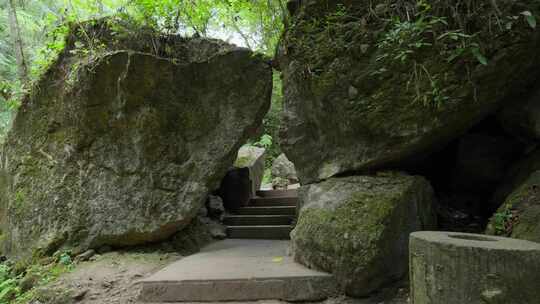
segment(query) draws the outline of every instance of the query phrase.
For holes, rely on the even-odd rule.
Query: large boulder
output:
[[[300,187],[299,196],[301,208],[297,225],[291,234],[292,250],[295,260],[307,266],[333,273],[347,294],[353,296],[364,296],[384,285],[402,277],[407,273],[408,259],[408,236],[411,232],[436,228],[436,218],[434,212],[434,193],[429,183],[424,178],[397,173],[380,173],[375,176],[357,176],[338,178],[332,178],[320,183]]]
[[[3,149],[0,210],[2,227],[5,233],[4,247],[10,255],[24,257],[31,253],[47,253],[64,246],[87,248],[109,245],[116,246],[134,245],[166,239],[189,224],[203,205],[210,190],[215,189],[235,159],[238,150],[258,127],[269,107],[272,83],[272,71],[266,60],[250,51],[216,40],[159,35],[142,29],[125,29],[123,24],[110,25],[114,20],[102,20],[85,25],[85,30],[72,29],[66,48],[32,92],[23,101]],[[96,52],[83,37],[92,36],[92,46],[100,46]]]
[[[341,174],[348,174],[386,167],[394,167],[421,158],[462,134],[485,117],[496,112],[506,101],[510,106],[514,104],[510,96],[537,79],[540,69],[540,32],[529,24],[531,19],[524,12],[540,13],[540,0],[499,1],[496,5],[492,0],[475,1],[473,9],[468,5],[440,1],[426,5],[414,0],[400,1],[379,1],[355,0],[349,1],[297,0],[285,35],[280,44],[278,60],[283,73],[284,87],[284,117],[281,147],[297,168],[300,180],[304,184]],[[501,20],[510,20],[502,26]]]
[[[264,175],[265,167],[266,149],[250,145],[243,145],[240,149],[236,160],[234,164],[235,168],[249,168],[249,178],[251,182],[252,192],[252,197],[256,195],[256,191],[260,190]]]
[[[298,179],[296,169],[294,164],[288,159],[286,155],[282,153],[273,161],[271,169],[271,174],[273,178],[272,183],[274,188],[287,188],[287,186],[298,183]]]
[[[250,172],[249,168],[244,167],[242,168],[230,168],[221,182],[220,189],[218,190],[220,198],[222,198],[225,209],[232,212],[235,212],[242,207],[247,206],[252,196],[252,184],[250,178]]]

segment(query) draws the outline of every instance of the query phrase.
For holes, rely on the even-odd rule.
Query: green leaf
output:
[[[488,63],[488,61],[486,57],[482,54],[478,48],[473,48],[472,51],[472,53],[479,62],[483,65],[487,65]]]
[[[70,255],[66,253],[64,253],[60,256],[59,261],[60,263],[64,265],[68,265],[72,263],[72,261]]]
[[[521,12],[521,16],[522,14],[529,25],[532,29],[535,29],[537,24],[536,17],[529,11],[525,11]]]
[[[263,148],[267,149],[272,146],[273,142],[273,137],[268,134],[264,134],[258,142],[254,143],[255,146],[263,147]]]
[[[8,279],[0,284],[0,301],[6,301],[8,296],[9,295],[13,292],[18,293],[17,283],[15,279]]]

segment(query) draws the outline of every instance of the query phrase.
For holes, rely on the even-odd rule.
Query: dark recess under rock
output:
[[[438,200],[439,229],[448,231],[481,232],[485,229],[488,220],[501,203],[493,201],[493,195],[504,180],[511,165],[523,156],[526,146],[521,142],[507,134],[494,117],[489,117],[472,128],[465,134],[440,150],[435,152],[426,158],[403,167],[405,171],[426,177],[431,183],[435,190]]]

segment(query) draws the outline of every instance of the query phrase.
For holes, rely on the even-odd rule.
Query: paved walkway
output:
[[[271,299],[290,301],[312,301],[321,300],[335,292],[335,281],[331,275],[306,268],[294,262],[287,252],[289,241],[264,240],[229,239],[214,243],[204,249],[199,253],[185,258],[174,263],[152,276],[141,281],[142,287],[140,300],[150,302],[249,301]]]

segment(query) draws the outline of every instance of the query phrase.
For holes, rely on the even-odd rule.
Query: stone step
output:
[[[257,225],[290,225],[294,217],[287,215],[226,215],[223,221],[225,225],[234,226],[239,226],[246,225],[250,226]]]
[[[239,215],[287,215],[296,216],[296,207],[292,206],[266,206],[262,207],[254,206],[249,206],[247,207],[243,207],[239,209],[236,213]]]
[[[143,279],[137,283],[141,288],[138,301],[149,303],[202,302],[278,300],[295,302],[304,301],[314,302],[323,300],[328,297],[337,295],[338,288],[335,279],[330,274],[314,271],[296,263],[287,255],[288,241],[230,239],[214,243],[202,249],[200,253],[184,258],[170,265],[148,278]]]
[[[256,195],[260,197],[284,197],[282,196],[291,197],[296,197],[297,195],[297,190],[295,189],[291,189],[287,190],[260,190],[256,192]]]
[[[292,225],[280,225],[264,226],[258,225],[260,226],[227,226],[226,229],[227,233],[227,237],[231,239],[255,239],[278,240],[286,240],[290,239],[290,233],[292,230]]]
[[[249,203],[250,206],[296,206],[298,201],[298,197],[292,197],[288,196],[290,197],[256,197],[251,199]]]

